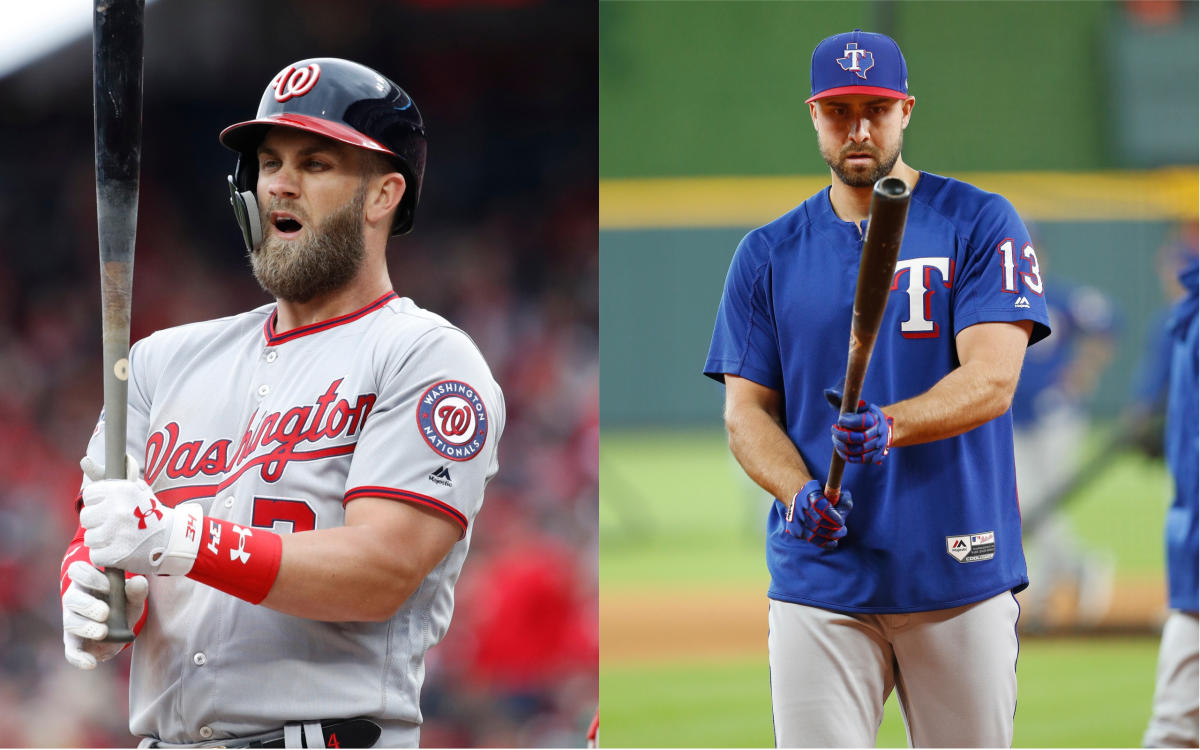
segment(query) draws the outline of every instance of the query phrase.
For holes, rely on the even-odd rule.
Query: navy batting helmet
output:
[[[261,98],[255,119],[229,126],[220,133],[221,143],[239,154],[233,175],[228,178],[234,210],[248,248],[253,250],[262,240],[255,195],[258,172],[257,149],[269,128],[279,126],[306,131],[388,156],[406,180],[406,190],[393,218],[392,236],[410,231],[425,166],[426,144],[424,124],[417,107],[405,91],[381,74],[363,65],[339,58],[310,58],[289,65],[274,77]]]

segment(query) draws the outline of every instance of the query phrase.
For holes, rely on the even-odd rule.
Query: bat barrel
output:
[[[133,260],[137,217],[141,140],[144,0],[95,0],[93,20],[93,74],[95,152],[104,370],[105,454],[105,479],[125,479],[127,388]],[[124,589],[124,571],[113,568],[105,570],[110,586],[107,642],[129,642],[135,637],[127,622]]]
[[[903,180],[895,177],[885,177],[876,182],[873,188],[869,219],[862,250],[854,302],[850,341],[841,407],[841,414],[856,411],[874,345],[885,311],[905,226],[912,188]],[[834,450],[825,487],[825,495],[834,503],[839,497],[845,462]]]

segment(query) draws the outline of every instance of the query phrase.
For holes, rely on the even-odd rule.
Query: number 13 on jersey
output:
[[[1043,292],[1043,283],[1035,251],[1031,243],[1027,243],[1020,249],[1019,258],[1015,248],[1015,242],[1011,239],[1006,239],[996,247],[1002,257],[1004,271],[1003,290],[1008,293],[1018,293],[1018,277],[1030,292],[1040,296]],[[1020,270],[1017,264],[1026,261],[1028,265],[1028,271]]]

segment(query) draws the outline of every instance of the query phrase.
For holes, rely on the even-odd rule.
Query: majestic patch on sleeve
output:
[[[488,418],[484,404],[478,393],[469,385],[460,381],[446,380],[432,385],[421,397],[418,404],[417,419],[422,435],[431,448],[444,457],[456,461],[465,461],[474,457],[484,446],[488,431]]]

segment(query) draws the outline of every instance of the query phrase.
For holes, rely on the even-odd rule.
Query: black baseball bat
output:
[[[842,414],[856,411],[874,345],[887,303],[905,227],[912,189],[900,178],[885,177],[875,183],[857,279],[847,365],[840,410]],[[832,455],[824,493],[831,503],[836,503],[840,496],[845,462],[835,450]]]
[[[95,156],[102,315],[105,453],[105,479],[124,479],[126,471],[126,426],[132,281],[139,183],[143,78],[143,34],[144,0],[94,0],[93,33],[93,76]],[[135,637],[126,618],[125,571],[109,567],[105,572],[110,584],[107,642],[130,642]]]

